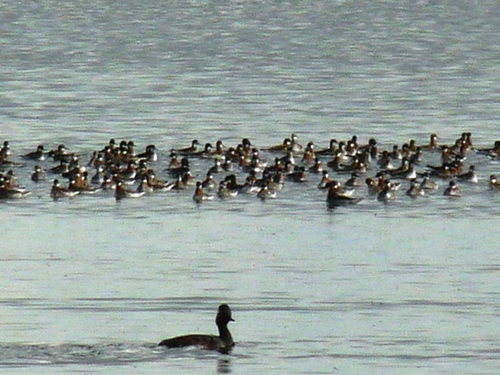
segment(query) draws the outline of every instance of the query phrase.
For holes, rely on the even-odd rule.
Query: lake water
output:
[[[18,3],[9,0],[0,5],[0,140],[11,143],[16,177],[32,194],[24,199],[0,202],[2,251],[0,285],[0,366],[4,374],[135,374],[139,373],[330,374],[494,374],[500,365],[500,231],[498,227],[500,195],[488,189],[489,174],[500,174],[500,161],[469,151],[464,165],[476,165],[478,184],[460,183],[464,195],[457,200],[442,196],[445,179],[436,193],[414,200],[404,196],[405,181],[396,201],[386,206],[367,194],[365,185],[355,193],[364,198],[358,205],[330,210],[325,206],[326,193],[316,188],[320,176],[311,174],[306,184],[287,182],[275,199],[262,202],[253,195],[194,204],[193,188],[116,201],[111,192],[54,201],[49,196],[53,176],[36,185],[29,179],[35,163],[18,157],[43,144],[49,150],[63,143],[86,163],[93,151],[102,149],[111,138],[135,141],[139,152],[153,142],[161,158],[150,166],[165,180],[170,149],[188,146],[192,139],[235,146],[246,136],[260,149],[277,144],[295,132],[303,145],[312,140],[318,150],[328,146],[329,139],[348,140],[355,133],[363,144],[374,136],[382,149],[414,139],[419,144],[428,143],[430,133],[437,133],[441,144],[451,144],[464,132],[471,132],[475,148],[491,147],[499,138],[500,46],[500,7],[496,1],[318,1],[309,3],[278,1],[165,2],[43,1]],[[229,326],[238,345],[229,356],[196,349],[166,350],[155,345],[166,337],[188,333],[216,333],[214,318],[219,303],[230,304],[235,322]],[[192,160],[195,178],[202,179],[213,160]],[[420,169],[439,164],[439,153],[425,153]],[[57,164],[49,159],[41,163],[46,170]],[[262,150],[262,156],[271,162],[275,156]],[[330,173],[343,182],[348,176]],[[237,171],[238,182],[247,174]]]

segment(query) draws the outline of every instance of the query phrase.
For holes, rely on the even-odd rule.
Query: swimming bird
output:
[[[445,189],[444,194],[446,196],[459,197],[463,194],[462,193],[461,191],[454,180],[452,180],[449,182],[449,186]]]
[[[187,156],[192,154],[198,151],[198,147],[200,144],[198,140],[196,139],[195,139],[191,141],[191,146],[185,148],[177,149],[172,149],[171,151],[176,153],[180,155]]]
[[[362,182],[359,176],[356,172],[352,172],[351,176],[344,184],[344,186],[349,187],[357,187],[362,186]]]
[[[168,348],[176,348],[192,346],[197,346],[209,350],[215,350],[227,355],[235,345],[231,334],[227,326],[229,322],[234,321],[230,307],[226,304],[221,304],[218,309],[215,321],[220,335],[192,334],[165,339],[158,344],[160,346],[165,346]]]
[[[225,177],[224,181],[226,184],[227,189],[228,189],[232,192],[234,192],[234,196],[235,194],[236,196],[243,187],[243,185],[237,183],[236,176],[237,175],[232,174]]]
[[[142,193],[140,192],[144,192],[146,194],[151,194],[154,192],[154,188],[148,182],[148,176],[146,175],[144,175],[141,180],[140,184],[137,187],[136,191]]]
[[[321,181],[317,184],[318,189],[323,190],[328,188],[331,181],[329,177],[328,171],[324,170],[323,169]]]
[[[430,135],[430,139],[429,144],[423,145],[421,147],[423,150],[427,150],[434,151],[439,148],[438,147],[437,134],[433,133]]]
[[[91,182],[91,184],[96,185],[100,185],[104,182],[105,178],[104,169],[102,165],[100,165],[96,168],[96,172],[93,177],[92,175]]]
[[[236,190],[231,190],[227,187],[228,183],[227,181],[223,180],[224,181],[220,181],[219,186],[218,192],[217,194],[220,199],[224,199],[236,197],[240,191]]]
[[[378,193],[377,198],[378,201],[386,203],[386,204],[391,202],[395,200],[396,198],[395,191],[394,193],[394,188],[391,181],[387,180],[385,180],[384,186],[382,190]]]
[[[457,176],[457,179],[463,181],[473,183],[478,183],[478,179],[476,171],[474,165],[470,165],[469,170],[466,172]]]
[[[311,142],[308,142],[305,148],[304,153],[302,157],[302,162],[307,165],[312,165],[316,160],[317,162],[314,149],[314,144],[311,140]]]
[[[58,161],[60,162],[64,161],[69,163],[71,159],[71,155],[66,148],[64,144],[60,144],[57,148],[57,149],[52,150],[47,153],[47,156],[52,157],[54,161]]]
[[[74,191],[67,188],[61,186],[58,179],[53,180],[53,185],[51,189],[50,196],[54,199],[56,199],[66,197],[72,197],[77,195],[81,192],[77,191]]]
[[[379,186],[377,179],[370,177],[371,178],[366,178],[365,182],[368,188],[368,194],[371,195],[376,195],[381,191],[383,187]]]
[[[122,180],[118,180],[116,184],[115,196],[116,200],[120,200],[124,198],[137,198],[142,196],[146,193],[144,191],[140,192],[126,189],[123,185],[123,181]]]
[[[426,190],[437,190],[439,186],[438,185],[435,181],[430,178],[430,174],[429,172],[425,172],[424,175],[422,182],[420,184],[420,188]]]
[[[203,150],[196,151],[191,153],[190,156],[191,157],[202,158],[207,158],[211,157],[213,151],[213,147],[211,143],[206,143],[203,149]]]
[[[8,180],[4,179],[4,177],[0,177],[0,199],[17,199],[25,197],[31,194],[31,192],[22,187],[18,186],[17,187],[15,183],[11,186]]]
[[[298,138],[296,134],[294,133],[292,133],[291,137],[291,141],[290,150],[295,153],[302,153],[304,149],[304,147],[298,142]]]
[[[44,180],[45,178],[44,173],[42,169],[39,165],[37,165],[34,167],[34,171],[31,176],[31,180],[34,182],[39,182]]]
[[[417,184],[416,179],[412,179],[411,182],[410,188],[406,191],[406,195],[412,198],[416,198],[420,196],[424,196],[425,192],[425,190],[419,186],[417,186]]]
[[[494,190],[500,191],[500,182],[497,176],[497,175],[492,174],[491,176],[490,174],[489,184],[491,189]]]
[[[205,193],[203,190],[201,181],[197,181],[199,182],[196,182],[196,187],[193,196],[193,200],[197,203],[201,203],[207,200],[211,200],[215,197],[213,196]]]
[[[282,144],[269,147],[264,149],[265,151],[277,153],[275,152],[282,152],[284,153],[288,152],[291,148],[291,146],[292,142],[290,138],[285,138]]]
[[[272,199],[276,198],[277,195],[275,190],[274,189],[270,189],[268,183],[267,183],[259,190],[257,194],[257,198],[262,199],[260,200],[264,201],[270,198]]]
[[[211,190],[216,189],[217,185],[217,184],[213,175],[213,174],[209,172],[211,171],[207,172],[206,179],[202,181],[202,188],[205,188]]]
[[[149,144],[151,145],[146,146],[145,152],[136,155],[136,158],[140,160],[144,160],[150,162],[155,162],[158,160],[158,156],[156,150],[156,148],[154,144]]]
[[[314,153],[317,155],[334,155],[336,154],[338,141],[335,139],[331,139],[329,143],[329,147],[325,149],[319,150]]]
[[[294,169],[294,171],[286,175],[287,179],[288,179],[295,182],[302,183],[307,182],[308,180],[307,173],[306,175],[305,169],[303,166],[297,167],[297,165]]]
[[[155,170],[149,169],[146,172],[147,180],[147,184],[155,190],[153,191],[169,191],[173,189],[175,185],[175,183],[167,182],[169,181],[159,180],[156,176]]]
[[[316,157],[314,160],[314,165],[313,165],[307,170],[311,173],[322,173],[324,170],[323,164],[321,160],[320,159]]]
[[[3,162],[3,160],[7,160],[12,154],[9,141],[5,141],[4,140],[3,145],[0,149],[0,158]]]
[[[340,206],[342,206],[359,203],[362,199],[362,198],[353,197],[351,192],[348,193],[344,192],[341,186],[336,180],[330,183],[326,201],[329,208]]]
[[[38,144],[36,151],[31,152],[27,154],[20,156],[24,159],[35,160],[41,161],[45,159],[44,146],[40,144],[39,146]]]
[[[498,140],[494,142],[493,147],[489,148],[485,148],[479,149],[477,151],[478,154],[481,154],[489,156],[492,158],[496,158],[496,157],[500,156],[500,140]]]

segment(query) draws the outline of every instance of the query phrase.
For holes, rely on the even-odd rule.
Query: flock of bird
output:
[[[405,195],[415,199],[439,188],[435,180],[447,180],[443,195],[457,197],[461,195],[460,183],[478,183],[475,165],[464,166],[468,153],[475,153],[491,159],[500,160],[500,141],[495,141],[492,147],[478,149],[473,147],[470,133],[464,133],[450,145],[440,145],[436,134],[431,134],[428,144],[419,145],[413,140],[400,146],[395,145],[390,149],[381,149],[374,137],[365,144],[359,144],[357,136],[345,141],[331,139],[327,148],[318,151],[312,141],[303,146],[295,133],[280,144],[258,149],[247,137],[234,147],[227,147],[219,139],[214,145],[207,142],[204,146],[194,139],[189,147],[170,149],[168,161],[159,172],[168,176],[166,180],[159,180],[157,170],[160,166],[157,147],[149,144],[142,153],[136,153],[134,141],[122,141],[117,144],[113,138],[108,144],[93,153],[86,162],[82,163],[82,157],[70,151],[63,145],[48,151],[41,144],[33,151],[14,158],[9,141],[4,141],[0,154],[0,199],[17,199],[29,196],[32,192],[18,183],[14,170],[33,163],[32,182],[39,183],[52,177],[50,196],[54,199],[111,191],[116,199],[135,198],[154,193],[175,190],[194,189],[192,199],[197,203],[215,199],[231,199],[243,194],[254,194],[261,200],[273,199],[287,183],[305,183],[311,180],[310,175],[318,175],[318,189],[326,191],[326,202],[329,207],[354,204],[365,198],[359,192],[365,184],[369,194],[385,204],[394,201],[403,181],[409,181]],[[196,178],[192,171],[192,162],[202,160],[199,164],[207,169],[201,178]],[[438,165],[425,164],[425,154],[437,154],[441,161]],[[500,183],[496,175],[492,174],[489,179],[489,188],[500,192]],[[47,161],[52,161],[55,165],[42,167]],[[350,176],[342,183],[342,176]],[[274,158],[271,163],[265,157]],[[221,176],[217,182],[215,176]]]

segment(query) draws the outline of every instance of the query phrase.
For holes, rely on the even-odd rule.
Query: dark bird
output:
[[[219,331],[219,335],[192,334],[165,339],[159,343],[159,346],[165,346],[168,348],[175,348],[191,346],[198,346],[208,350],[215,350],[220,352],[226,354],[235,346],[232,336],[227,326],[230,321],[233,321],[230,307],[226,304],[221,304],[218,309],[215,321]]]

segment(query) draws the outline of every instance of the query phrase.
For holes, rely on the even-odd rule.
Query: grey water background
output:
[[[333,374],[497,374],[500,361],[499,231],[498,227],[500,196],[488,190],[488,175],[500,172],[500,162],[470,153],[467,162],[477,164],[479,184],[463,186],[464,196],[456,200],[445,199],[440,192],[415,202],[402,196],[389,208],[368,197],[357,206],[330,212],[325,205],[325,195],[316,189],[317,176],[303,187],[288,183],[275,201],[262,202],[252,197],[194,205],[190,191],[165,193],[117,203],[110,194],[55,201],[49,198],[51,179],[35,186],[29,179],[34,163],[15,169],[18,180],[34,193],[26,199],[1,203],[0,364],[3,374],[51,373],[134,374],[138,373]],[[414,139],[420,144],[428,142],[429,133],[437,132],[440,142],[451,144],[463,131],[471,131],[476,147],[489,147],[499,138],[500,46],[500,5],[495,1],[252,1],[120,2],[38,1],[16,2],[8,0],[0,5],[0,140],[9,140],[15,156],[34,150],[40,142],[50,149],[62,143],[85,160],[111,138],[133,140],[139,149],[152,142],[160,149],[161,159],[154,167],[163,178],[170,148],[187,146],[193,138],[234,146],[245,136],[260,148],[278,143],[295,131],[303,144],[313,140],[318,148],[326,147],[330,138],[347,140],[355,133],[363,143],[373,136],[385,148]],[[231,305],[236,322],[230,326],[238,345],[229,357],[197,350],[161,350],[154,345],[165,337],[192,332],[215,333],[214,316],[219,302]],[[198,162],[196,172],[201,177],[209,164]],[[428,163],[437,164],[437,155],[426,155]]]

